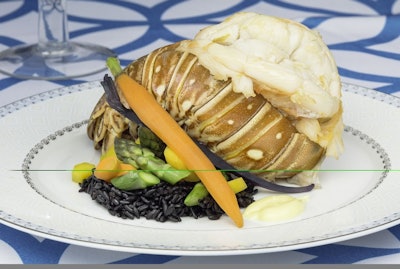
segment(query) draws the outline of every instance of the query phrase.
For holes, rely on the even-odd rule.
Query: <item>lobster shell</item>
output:
[[[179,42],[158,49],[128,65],[124,71],[148,90],[158,102],[186,131],[193,138],[205,144],[215,153],[238,169],[252,170],[260,176],[268,180],[283,179],[291,178],[300,171],[314,169],[324,157],[325,149],[311,140],[305,135],[297,131],[291,119],[272,105],[262,96],[257,94],[253,97],[246,97],[241,93],[233,92],[231,80],[218,80],[213,77],[208,70],[200,64],[195,55],[177,50]],[[103,96],[92,112],[87,129],[89,137],[95,141],[95,147],[104,150],[113,143],[113,138],[126,135],[128,131],[130,137],[134,136],[134,126],[120,114],[108,106]]]

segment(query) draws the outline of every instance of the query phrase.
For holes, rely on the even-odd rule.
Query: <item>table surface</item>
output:
[[[70,40],[98,43],[110,48],[116,52],[124,65],[158,47],[184,39],[190,39],[203,27],[216,23],[235,12],[242,11],[250,11],[297,20],[314,29],[318,30],[334,55],[343,82],[359,85],[392,95],[400,95],[400,1],[390,0],[365,1],[335,0],[242,0],[226,1],[204,0],[172,1],[154,0],[118,0],[112,1],[104,0],[92,1],[70,0],[68,5]],[[58,242],[25,233],[0,224],[0,263],[187,263],[265,263],[269,264],[328,263],[382,263],[400,264],[400,225],[369,235],[346,241],[328,245],[284,252],[234,256],[182,256],[184,257],[128,253],[96,249]],[[35,43],[37,39],[37,1],[2,0],[0,4],[0,50],[24,43]],[[8,104],[29,96],[54,89],[101,79],[104,74],[96,74],[69,80],[54,81],[22,80],[9,77],[0,73],[0,108]]]

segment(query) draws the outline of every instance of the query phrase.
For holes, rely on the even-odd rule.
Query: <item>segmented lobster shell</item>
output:
[[[184,128],[189,135],[205,144],[214,152],[238,169],[255,170],[254,172],[269,180],[277,178],[290,178],[300,171],[313,169],[324,156],[324,149],[316,143],[297,131],[290,119],[274,107],[261,95],[247,98],[242,94],[233,91],[231,81],[215,80],[207,69],[200,65],[197,58],[189,53],[184,53],[177,50],[179,42],[156,50],[148,55],[132,62],[124,71],[150,91],[160,105]],[[88,134],[93,140],[102,141],[95,134],[99,126],[100,117],[105,116],[95,112],[100,108],[95,108],[88,127]],[[107,131],[114,136],[122,134],[124,128],[120,128],[119,134],[115,134],[115,129]],[[125,130],[130,128],[125,124]],[[108,128],[113,128],[110,124]]]

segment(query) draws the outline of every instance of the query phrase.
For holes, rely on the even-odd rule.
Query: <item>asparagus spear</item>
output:
[[[125,163],[128,163],[143,170],[149,171],[150,172],[159,178],[173,185],[189,175],[191,171],[183,170],[177,170],[159,158],[150,150],[142,147],[136,144],[130,140],[121,138],[117,138],[114,143],[115,151],[118,159]]]
[[[199,204],[199,200],[200,200],[206,197],[209,193],[205,187],[201,182],[197,183],[196,183],[193,188],[190,192],[186,197],[184,201],[184,204],[187,206],[194,206]]]
[[[142,189],[158,184],[160,181],[160,179],[154,175],[150,173],[144,171],[138,170],[133,170],[119,177],[111,179],[111,183],[119,189],[130,191],[128,190]]]
[[[141,146],[144,147],[149,148],[159,158],[163,156],[163,152],[166,146],[164,142],[157,136],[148,128],[142,125],[139,125],[138,132],[138,138],[139,136]]]

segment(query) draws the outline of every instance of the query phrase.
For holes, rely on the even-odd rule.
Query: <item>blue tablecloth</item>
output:
[[[98,43],[113,49],[119,56],[123,65],[163,45],[185,39],[192,38],[201,28],[218,22],[232,13],[245,10],[294,19],[320,32],[335,57],[343,82],[369,87],[385,93],[396,95],[400,95],[400,1],[392,0],[339,0],[235,0],[231,1],[199,0],[145,0],[118,0],[76,1],[70,0],[68,6],[70,36],[72,40]],[[278,263],[400,263],[400,225],[366,236],[338,243],[293,251],[238,256],[186,257],[126,253],[88,248],[54,241],[31,235],[0,224],[0,263],[209,263],[265,263],[269,264]],[[0,50],[23,43],[33,43],[37,41],[37,0],[1,0],[0,5]],[[0,74],[0,107],[25,97],[52,89],[101,79],[101,74],[61,81],[20,80]]]

